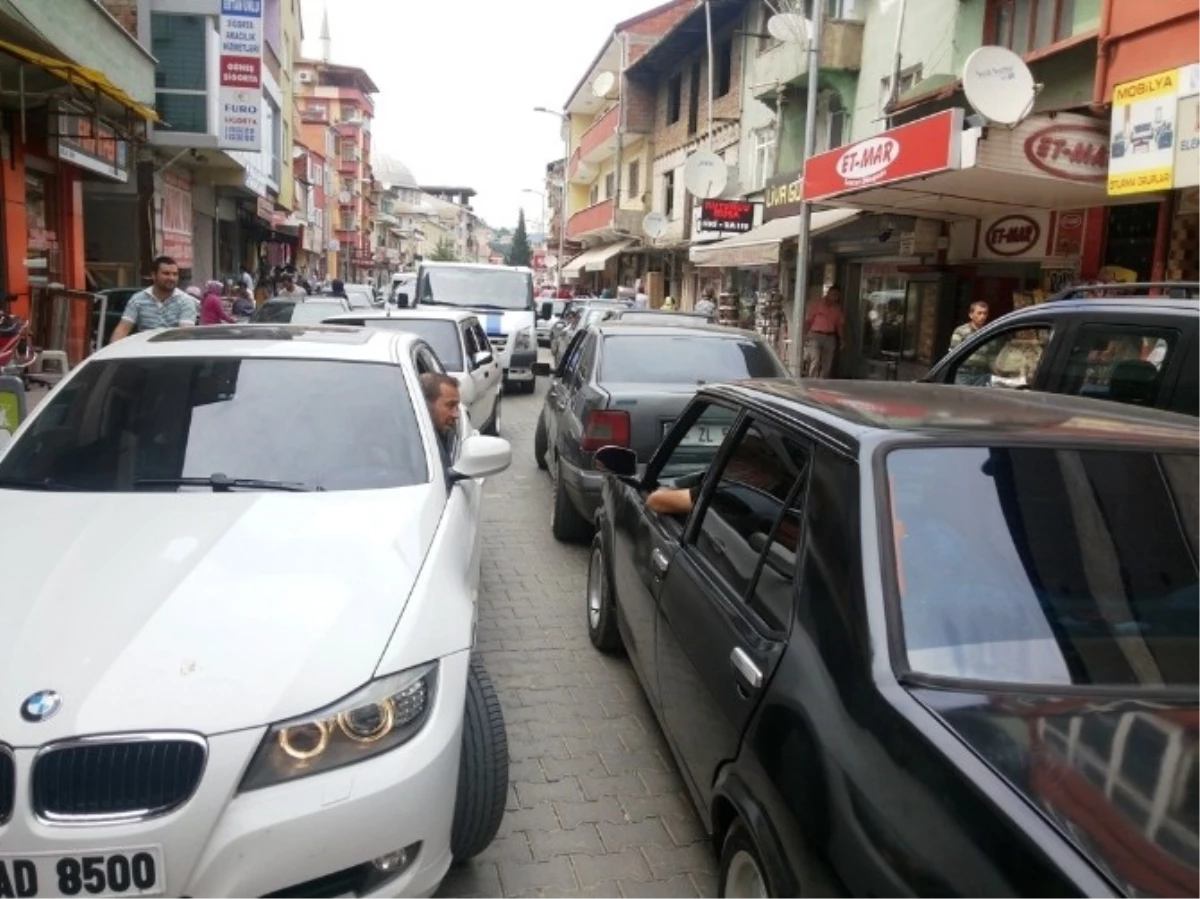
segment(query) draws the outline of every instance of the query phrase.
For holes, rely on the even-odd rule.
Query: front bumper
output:
[[[573,505],[579,513],[589,521],[593,520],[596,512],[602,501],[602,493],[605,477],[604,473],[579,468],[564,460],[560,468],[564,487]]]
[[[80,826],[48,826],[38,821],[28,807],[19,802],[11,821],[0,828],[0,856],[20,857],[46,853],[79,855],[159,847],[162,854],[161,892],[168,896],[262,896],[324,879],[367,884],[366,896],[432,895],[451,863],[450,836],[457,786],[469,651],[441,659],[435,702],[424,727],[410,742],[370,760],[284,784],[240,794],[236,789],[266,730],[259,728],[209,737],[207,766],[196,794],[180,809],[164,817],[135,823]],[[372,860],[417,843],[421,847],[409,865],[387,880],[374,872]],[[16,750],[18,784],[28,784],[35,748]],[[54,894],[55,883],[42,884],[42,895]],[[372,880],[353,877],[358,868]]]
[[[535,377],[535,366],[537,362],[537,349],[513,351],[508,367],[504,372],[505,380],[516,381],[532,381]]]

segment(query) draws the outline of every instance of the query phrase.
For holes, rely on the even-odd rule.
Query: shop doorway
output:
[[[1133,205],[1117,206],[1109,208],[1104,265],[1122,268],[1135,272],[1137,281],[1149,281],[1152,276],[1159,217],[1160,202]]]

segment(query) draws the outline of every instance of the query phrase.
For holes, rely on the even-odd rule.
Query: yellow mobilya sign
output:
[[[1119,85],[1115,88],[1113,102],[1114,106],[1149,100],[1164,96],[1173,96],[1178,93],[1179,85],[1178,70],[1171,70]]]

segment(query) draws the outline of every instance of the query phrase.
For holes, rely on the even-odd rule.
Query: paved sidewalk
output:
[[[477,859],[451,871],[440,892],[441,896],[713,896],[716,889],[714,860],[664,740],[627,660],[602,657],[587,640],[584,604],[587,550],[557,543],[550,534],[550,483],[533,461],[532,440],[546,381],[540,377],[537,395],[505,397],[504,434],[514,445],[513,468],[486,484],[484,545],[478,649],[496,683],[506,718],[511,756],[509,804],[497,841]]]

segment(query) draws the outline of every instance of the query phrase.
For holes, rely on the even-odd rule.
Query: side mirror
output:
[[[478,479],[501,473],[510,466],[512,454],[511,447],[508,441],[501,438],[472,434],[463,441],[456,461],[449,473],[452,482]]]
[[[493,354],[487,351],[480,351],[475,353],[472,360],[475,367],[480,367],[489,364],[493,361]]]
[[[398,292],[395,297],[396,305],[402,308],[407,308],[409,305],[409,294],[406,292]]]
[[[542,302],[539,318],[543,320],[548,320],[552,318],[553,314],[553,302]]]
[[[606,446],[596,451],[593,460],[594,467],[601,467],[605,470],[621,477],[632,477],[637,475],[637,454],[632,450],[624,447],[614,446]]]

